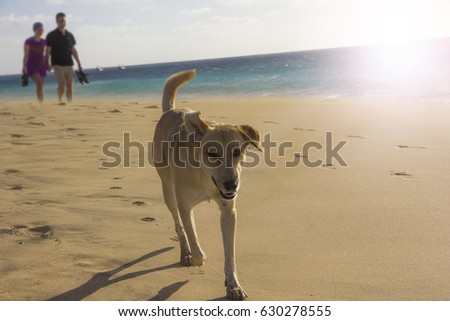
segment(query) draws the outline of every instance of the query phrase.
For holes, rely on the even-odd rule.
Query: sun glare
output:
[[[419,76],[424,69],[428,62],[429,50],[423,42],[417,39],[427,39],[432,29],[428,22],[434,10],[430,4],[416,0],[407,1],[399,0],[360,1],[362,2],[352,14],[359,22],[360,29],[356,31],[366,43],[375,44],[365,58],[365,70],[369,71],[375,80],[390,82],[402,81],[406,83]]]
[[[377,79],[392,82],[400,81],[405,82],[418,78],[424,69],[427,62],[427,48],[423,43],[415,42],[401,43],[399,42],[390,44],[375,46],[370,50],[368,64],[372,74]]]

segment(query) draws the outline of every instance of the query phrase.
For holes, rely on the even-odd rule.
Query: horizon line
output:
[[[83,70],[94,70],[98,68],[106,69],[117,68],[121,66],[127,67],[131,67],[153,65],[161,65],[175,63],[183,63],[199,61],[209,61],[214,60],[229,59],[249,57],[256,56],[273,55],[293,53],[308,52],[320,51],[324,50],[343,49],[356,48],[373,47],[390,45],[407,44],[430,41],[437,41],[446,39],[450,40],[450,36],[443,36],[441,37],[425,38],[410,40],[397,41],[383,42],[362,44],[350,45],[333,46],[329,47],[313,48],[275,52],[248,54],[221,57],[199,58],[195,59],[179,60],[149,63],[131,64],[125,64],[119,63],[113,66],[99,66],[83,68]],[[1,74],[0,72],[0,77],[15,76],[20,75],[19,73],[15,74]]]

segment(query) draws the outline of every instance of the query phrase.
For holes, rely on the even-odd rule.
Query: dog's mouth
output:
[[[234,199],[237,195],[237,193],[235,192],[225,192],[227,193],[222,192],[213,176],[211,177],[214,184],[217,188],[219,192],[220,197],[225,200],[230,200]]]

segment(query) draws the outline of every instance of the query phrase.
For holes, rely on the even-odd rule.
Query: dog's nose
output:
[[[237,187],[238,187],[238,183],[237,182],[233,180],[228,180],[230,181],[225,181],[223,184],[224,187],[226,191],[236,191]]]

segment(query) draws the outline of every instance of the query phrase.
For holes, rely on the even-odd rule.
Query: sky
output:
[[[0,75],[21,73],[24,40],[32,35],[32,24],[36,21],[43,21],[46,33],[56,28],[54,15],[61,10],[67,14],[67,29],[75,35],[78,50],[84,68],[142,64],[293,51],[313,49],[406,41],[450,36],[450,0],[191,0],[187,1],[173,0],[0,0]]]

